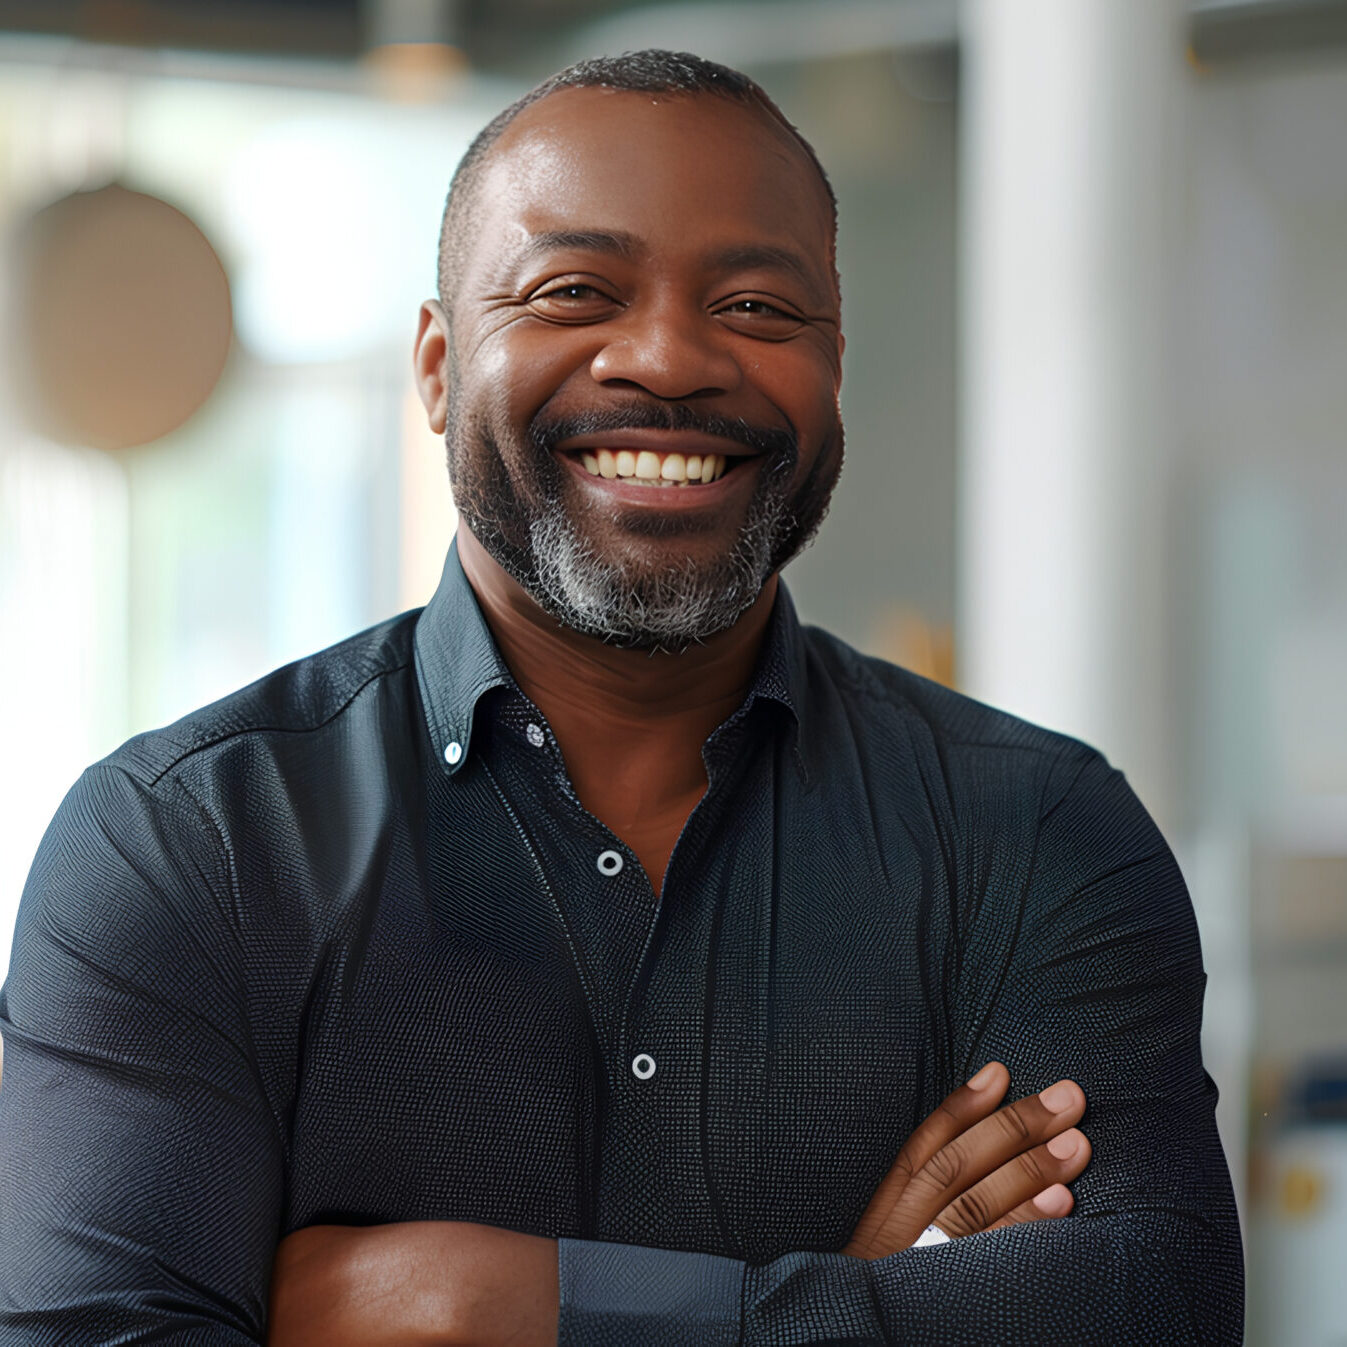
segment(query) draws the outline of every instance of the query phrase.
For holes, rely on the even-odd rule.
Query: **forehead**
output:
[[[493,147],[478,189],[468,261],[484,261],[525,244],[532,235],[554,230],[595,229],[630,234],[662,254],[759,244],[790,248],[816,264],[822,277],[831,276],[832,209],[817,170],[791,134],[763,110],[715,95],[644,93],[585,88],[559,90],[522,111]]]

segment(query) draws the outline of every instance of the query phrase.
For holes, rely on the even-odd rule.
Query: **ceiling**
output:
[[[0,0],[0,32],[59,35],[89,42],[131,47],[353,61],[388,36],[450,42],[478,69],[528,78],[539,76],[580,51],[673,43],[694,17],[699,32],[725,32],[732,47],[750,49],[741,61],[793,59],[836,51],[846,35],[877,48],[951,45],[957,31],[957,0],[737,0],[730,4],[699,0],[683,5],[615,0]],[[1193,47],[1204,64],[1283,52],[1312,52],[1347,45],[1347,0],[1197,0],[1191,6]]]

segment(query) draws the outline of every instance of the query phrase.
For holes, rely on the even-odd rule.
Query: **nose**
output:
[[[633,385],[660,399],[676,399],[735,390],[743,376],[737,360],[727,344],[727,335],[714,318],[700,310],[665,302],[632,305],[620,316],[603,325],[605,344],[591,361],[591,374],[597,383]]]

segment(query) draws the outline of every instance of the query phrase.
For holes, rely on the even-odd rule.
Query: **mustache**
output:
[[[798,437],[790,430],[753,424],[742,418],[733,419],[697,411],[683,403],[649,403],[639,402],[619,407],[575,413],[550,419],[539,413],[530,424],[530,438],[538,453],[548,453],[564,440],[583,435],[601,434],[634,429],[655,429],[678,432],[692,431],[727,440],[765,456],[778,458],[793,465],[798,455]]]

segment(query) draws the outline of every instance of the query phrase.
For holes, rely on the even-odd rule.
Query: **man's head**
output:
[[[441,243],[441,303],[423,307],[415,364],[432,425],[445,433],[456,503],[476,538],[555,618],[578,630],[625,646],[678,648],[727,627],[753,602],[766,579],[803,548],[822,518],[841,463],[839,298],[836,284],[834,199],[813,154],[761,91],[744,76],[686,55],[649,52],[571,67],[522,99],[485,128],[454,177]],[[700,460],[702,481],[681,484]]]

